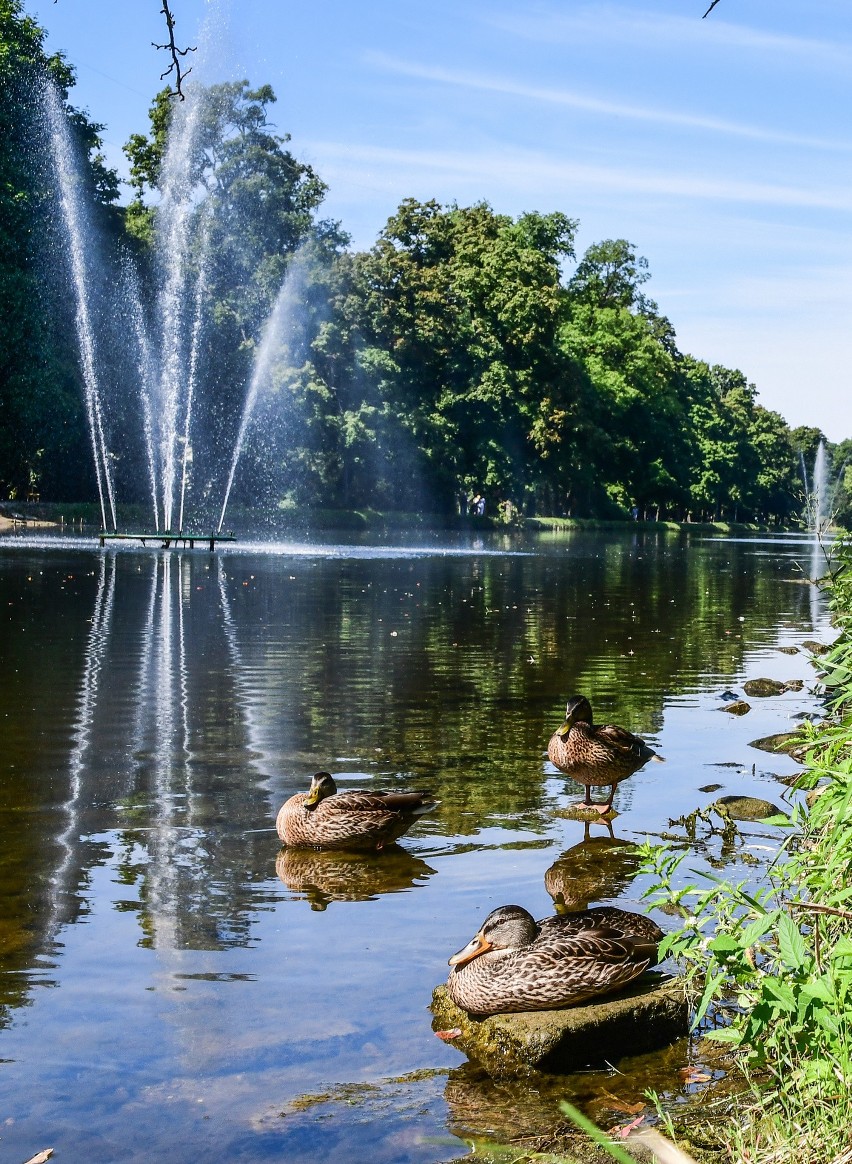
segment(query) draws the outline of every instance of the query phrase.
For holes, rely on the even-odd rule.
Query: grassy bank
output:
[[[726,522],[684,523],[669,521],[636,521],[629,519],[576,518],[543,516],[516,518],[508,522],[498,516],[482,516],[361,509],[282,509],[269,513],[232,506],[228,512],[227,528],[239,534],[243,531],[274,536],[307,535],[313,532],[362,532],[366,533],[480,531],[566,532],[585,530],[666,530],[721,534],[766,532],[766,527]],[[0,513],[8,517],[15,513],[27,518],[95,532],[102,526],[98,503],[22,502],[2,504]],[[151,527],[150,507],[121,505],[118,511],[118,528],[122,531],[144,530]]]
[[[775,819],[787,829],[787,838],[759,890],[724,882],[696,881],[685,887],[676,872],[684,856],[657,847],[648,853],[657,874],[656,903],[687,913],[684,927],[666,939],[664,950],[681,964],[697,991],[696,1021],[706,1037],[730,1050],[730,1071],[739,1076],[743,1091],[733,1106],[717,1159],[763,1164],[848,1164],[852,1159],[852,551],[848,543],[836,548],[829,583],[833,620],[841,635],[818,664],[826,693],[826,722],[804,729],[809,745],[806,768],[796,785],[809,791],[807,802],[796,807],[790,819]]]

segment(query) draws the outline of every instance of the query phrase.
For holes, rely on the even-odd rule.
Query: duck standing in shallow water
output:
[[[277,815],[276,828],[283,845],[300,848],[380,850],[404,834],[420,816],[435,808],[438,803],[425,791],[408,791],[404,792],[357,790],[338,792],[331,774],[320,771],[312,777],[310,791],[292,796],[284,804]]]
[[[506,905],[491,912],[474,938],[448,961],[453,968],[446,983],[449,996],[462,1010],[478,1015],[562,1008],[620,989],[657,962],[657,946],[664,934],[651,919],[613,907],[601,907],[535,921],[528,911],[517,905]]]
[[[564,724],[551,736],[548,747],[548,757],[555,766],[585,786],[586,794],[583,807],[594,808],[603,815],[612,808],[616,784],[630,775],[651,760],[663,760],[642,739],[615,725],[594,725],[591,705],[586,697],[577,695],[568,700]],[[591,788],[593,786],[610,786],[610,794],[604,806],[591,801]]]

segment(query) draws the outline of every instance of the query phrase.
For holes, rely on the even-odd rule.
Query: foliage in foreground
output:
[[[683,927],[666,938],[661,953],[675,957],[699,991],[696,1021],[705,1037],[727,1045],[750,1087],[754,1103],[742,1105],[740,1127],[731,1135],[731,1158],[763,1161],[851,1159],[852,1097],[852,729],[852,546],[848,543],[837,549],[829,582],[833,619],[841,635],[821,662],[830,722],[810,729],[807,768],[796,784],[817,791],[811,807],[797,806],[791,816],[771,819],[790,831],[761,888],[713,880],[708,874],[685,886],[674,876],[685,855],[649,846],[645,853],[659,881],[650,893],[688,913]]]

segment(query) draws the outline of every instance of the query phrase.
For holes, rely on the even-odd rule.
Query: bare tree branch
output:
[[[174,35],[175,20],[170,10],[168,0],[162,0],[161,13],[165,16],[168,32],[168,42],[163,44],[152,43],[155,48],[169,51],[171,58],[171,63],[168,67],[160,76],[160,80],[167,79],[171,74],[175,75],[174,87],[170,90],[170,96],[184,100],[184,94],[182,90],[182,84],[191,71],[191,67],[187,69],[181,69],[181,58],[186,57],[188,53],[196,51],[196,47],[189,46],[182,49],[177,47]]]
[[[712,0],[711,4],[705,12],[702,18],[706,18],[709,14],[716,6],[719,2],[719,0]]]

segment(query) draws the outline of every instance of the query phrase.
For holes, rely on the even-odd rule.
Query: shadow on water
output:
[[[627,539],[587,535],[528,539],[517,554],[485,553],[478,547],[304,547],[233,553],[93,552],[76,542],[0,542],[0,609],[6,613],[0,686],[2,1016],[0,1090],[8,1116],[3,1148],[26,1159],[44,1138],[70,1156],[98,1161],[203,1151],[209,1160],[262,1159],[285,1145],[289,1159],[352,1159],[381,1132],[371,1159],[436,1162],[462,1150],[450,1134],[554,1137],[551,1097],[572,1094],[594,1114],[611,1082],[596,1076],[537,1082],[526,1103],[459,1063],[458,1052],[434,1039],[426,1006],[451,954],[493,906],[516,900],[537,915],[608,900],[641,909],[635,844],[730,792],[774,799],[796,762],[750,749],[751,740],[796,726],[793,716],[819,713],[819,701],[807,690],[758,701],[743,720],[721,714],[722,694],[754,675],[812,680],[805,655],[779,652],[829,628],[795,566],[801,548],[778,539],[736,543],[639,534]],[[280,803],[326,767],[341,787],[429,787],[442,805],[379,858],[281,851],[272,825]],[[546,743],[576,691],[592,696],[597,716],[643,735],[666,755],[618,785],[613,820],[582,823],[564,815],[583,793],[546,761]],[[736,842],[723,847],[699,829],[694,857],[747,877],[773,848],[772,832],[744,826]],[[649,1085],[675,1087],[686,1049],[620,1068],[618,1097]],[[357,1106],[340,1096],[361,1087]]]

